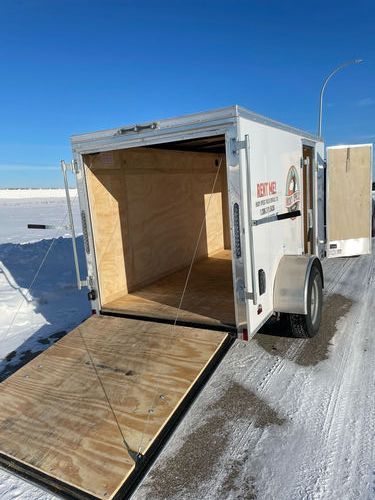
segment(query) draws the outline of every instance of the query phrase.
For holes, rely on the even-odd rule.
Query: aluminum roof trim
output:
[[[154,122],[158,124],[158,129],[165,129],[208,122],[211,121],[222,121],[228,119],[238,117],[237,106],[229,106],[231,107],[221,108],[214,110],[185,115],[183,115],[176,117],[157,120],[151,120],[145,124]],[[77,134],[70,137],[73,144],[77,142],[81,143],[87,140],[99,139],[106,138],[110,136],[112,137],[120,128],[130,128],[144,124],[129,124],[110,129],[81,134]]]
[[[89,133],[73,135],[71,138],[72,145],[76,150],[85,149],[89,143],[93,143],[111,139],[116,143],[119,136],[117,132],[123,128],[129,128],[145,125],[152,123],[157,123],[157,128],[151,131],[155,136],[155,130],[166,133],[170,129],[177,129],[191,126],[197,128],[201,124],[204,126],[219,126],[229,122],[233,122],[239,117],[245,118],[263,125],[283,130],[320,143],[321,139],[310,133],[302,130],[282,123],[250,111],[243,107],[235,105],[228,107],[171,118],[163,119],[156,121],[143,124],[135,124]],[[122,137],[123,141],[125,138],[134,139],[143,135],[148,136],[150,130],[146,129],[140,133],[138,132],[130,132]]]
[[[311,133],[296,127],[290,126],[276,120],[271,119],[259,114],[253,112],[245,108],[238,106],[238,112],[241,117],[269,126],[287,131],[314,141],[315,142],[322,142],[321,138]]]

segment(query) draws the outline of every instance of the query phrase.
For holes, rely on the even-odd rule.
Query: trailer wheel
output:
[[[307,304],[308,312],[306,315],[294,314],[288,314],[287,317],[290,331],[293,337],[300,338],[312,338],[318,333],[321,321],[323,296],[322,289],[322,276],[316,264],[311,270],[308,283],[307,296]]]

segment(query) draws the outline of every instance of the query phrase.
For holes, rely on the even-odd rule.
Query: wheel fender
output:
[[[323,286],[323,272],[321,262],[317,256],[304,254],[306,255],[284,255],[280,260],[275,277],[273,295],[274,311],[282,313],[303,314],[307,314],[307,293],[310,274],[313,267],[317,268],[321,274]]]

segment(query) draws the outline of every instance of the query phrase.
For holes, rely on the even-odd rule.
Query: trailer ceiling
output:
[[[152,145],[150,146],[145,146],[155,149],[162,149],[183,151],[200,152],[218,153],[220,154],[225,153],[225,135],[220,135],[216,136],[185,140]]]

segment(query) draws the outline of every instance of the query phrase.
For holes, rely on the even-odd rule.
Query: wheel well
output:
[[[274,285],[273,304],[275,312],[297,314],[307,314],[307,292],[310,274],[312,270],[315,266],[322,278],[322,287],[323,285],[323,271],[319,258],[313,255],[304,254],[302,255],[284,255],[279,262],[277,271],[275,277]]]

